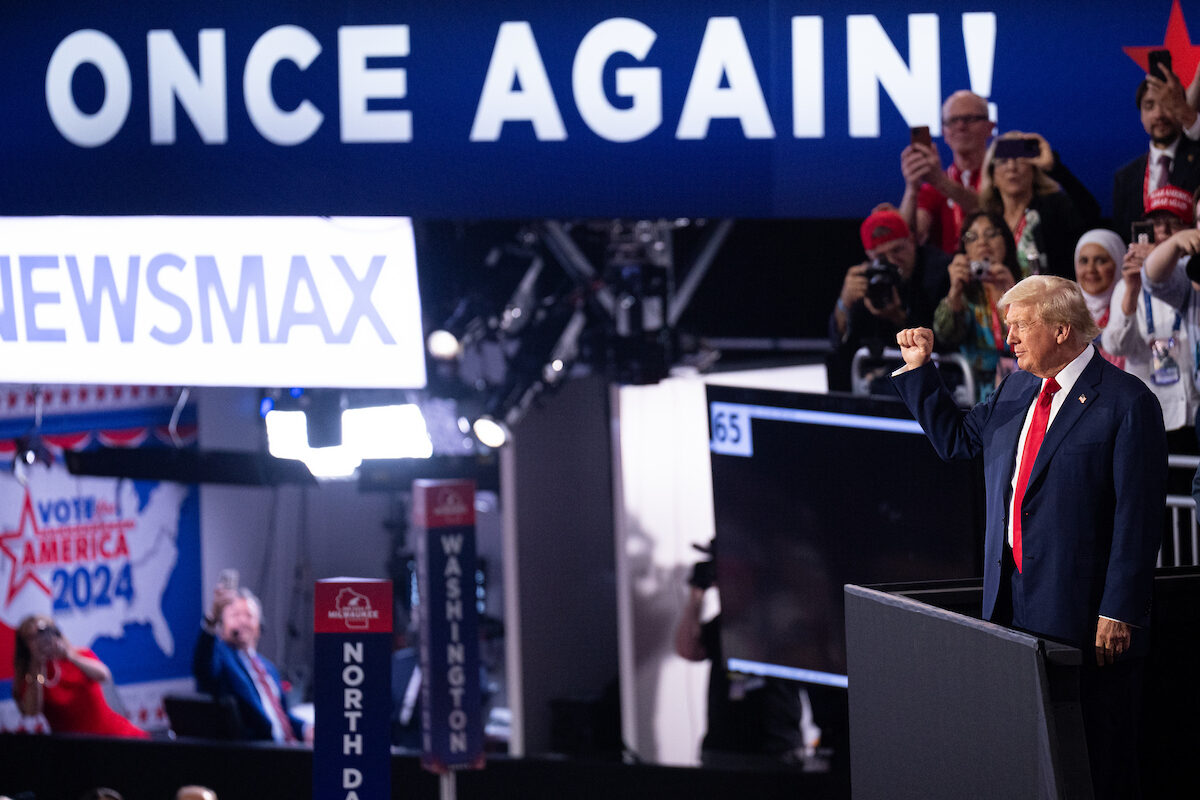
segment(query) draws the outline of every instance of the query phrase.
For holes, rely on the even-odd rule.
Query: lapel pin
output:
[[[1081,394],[1078,398],[1078,401],[1083,405],[1086,401],[1086,396]]]

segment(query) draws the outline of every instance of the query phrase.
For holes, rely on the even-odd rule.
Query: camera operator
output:
[[[695,549],[711,557],[695,563],[689,580],[688,598],[675,635],[675,648],[678,655],[690,661],[711,661],[707,698],[706,732],[701,745],[701,763],[706,766],[732,768],[759,767],[784,767],[820,770],[828,767],[816,747],[821,744],[822,732],[815,722],[812,702],[804,685],[787,680],[735,674],[727,671],[721,647],[720,614],[703,623],[702,618],[705,593],[716,585],[715,540],[707,546],[692,545]]]
[[[934,309],[949,287],[947,272],[949,257],[935,247],[918,245],[903,218],[891,206],[879,206],[861,225],[860,234],[867,261],[849,268],[829,321],[832,352],[827,362],[829,389],[837,391],[849,391],[851,387],[850,367],[855,352],[864,345],[876,351],[892,344],[896,332],[912,325],[929,326],[932,322]]]

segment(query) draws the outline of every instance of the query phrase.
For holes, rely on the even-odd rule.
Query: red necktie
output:
[[[1026,435],[1017,481],[1014,491],[1013,514],[1013,540],[1012,544],[1014,561],[1018,572],[1022,571],[1021,507],[1030,474],[1048,425],[1053,394],[1060,388],[1054,378],[1050,378],[1046,382],[1037,399],[1030,426]]]
[[[257,654],[250,654],[249,659],[254,671],[255,677],[261,691],[265,691],[270,700],[276,721],[283,730],[285,741],[294,744],[297,740],[292,730],[290,720],[285,712],[270,680],[262,666]]]

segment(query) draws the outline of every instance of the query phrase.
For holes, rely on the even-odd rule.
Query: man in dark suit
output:
[[[999,303],[1009,328],[1008,340],[1019,366],[986,401],[967,411],[957,408],[930,362],[934,334],[925,328],[902,330],[897,337],[906,365],[892,377],[898,391],[943,459],[967,459],[983,454],[987,516],[984,556],[984,618],[1078,646],[1085,654],[1081,677],[1081,704],[1096,796],[1137,796],[1136,759],[1142,665],[1146,653],[1153,575],[1164,515],[1167,451],[1161,406],[1145,384],[1102,359],[1091,343],[1097,332],[1077,283],[1053,276],[1032,276],[1015,285]]]
[[[261,631],[261,605],[250,590],[217,587],[212,608],[198,637],[193,658],[193,671],[198,690],[218,697],[232,696],[237,703],[242,729],[242,738],[291,743],[312,739],[301,720],[288,711],[287,700],[276,668],[256,651]]]
[[[1149,151],[1120,168],[1115,174],[1113,194],[1113,218],[1115,230],[1124,237],[1130,237],[1131,223],[1145,217],[1145,201],[1149,193],[1166,185],[1178,186],[1190,194],[1200,185],[1200,124],[1200,116],[1186,101],[1184,90],[1177,77],[1168,71],[1166,80],[1148,76],[1139,86],[1136,97],[1142,124],[1150,138]]]

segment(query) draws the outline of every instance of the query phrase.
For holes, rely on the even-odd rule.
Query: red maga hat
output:
[[[1156,212],[1168,212],[1174,215],[1190,226],[1194,220],[1194,207],[1191,193],[1172,185],[1166,185],[1149,193],[1146,204],[1146,214],[1149,215]]]
[[[909,228],[902,217],[894,211],[883,210],[873,213],[864,220],[860,229],[861,238],[864,249],[869,251],[889,242],[910,236]]]

